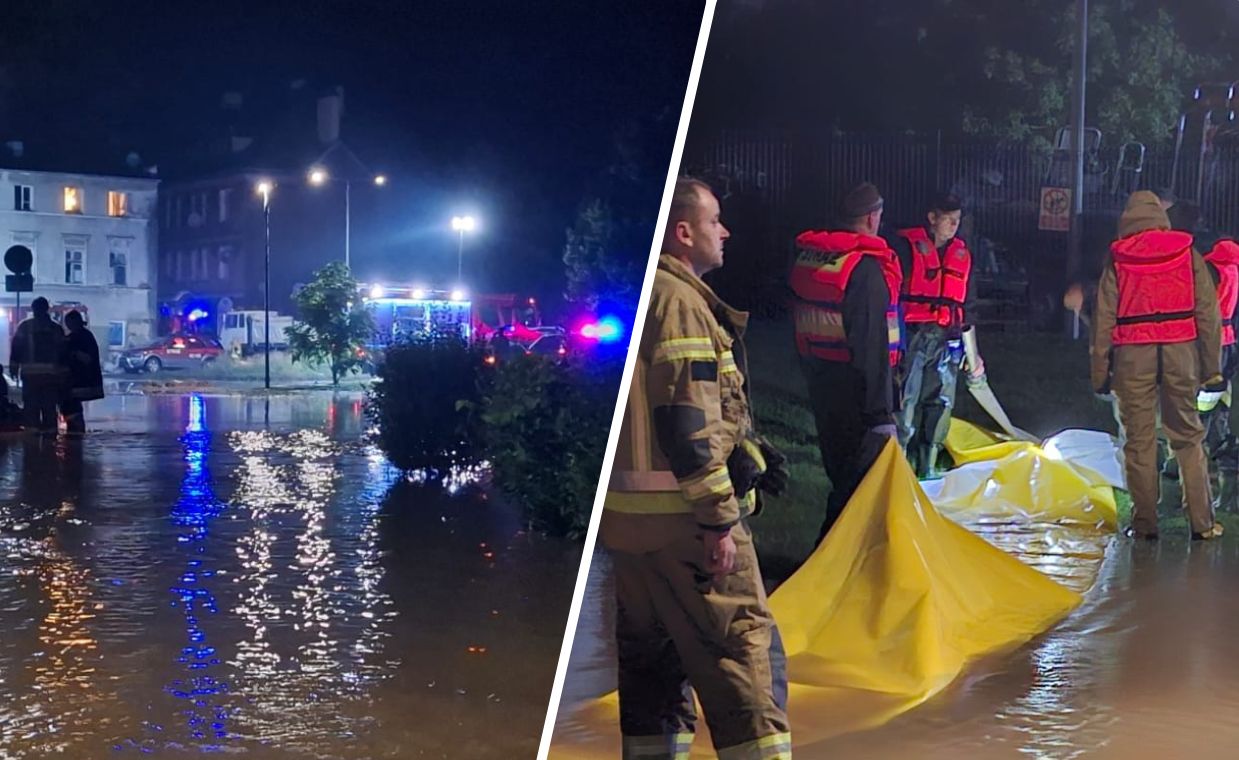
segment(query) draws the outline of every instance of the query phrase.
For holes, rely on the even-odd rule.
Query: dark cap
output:
[[[884,202],[876,186],[869,182],[865,182],[850,190],[844,197],[841,210],[844,217],[850,219],[862,217],[882,209]]]

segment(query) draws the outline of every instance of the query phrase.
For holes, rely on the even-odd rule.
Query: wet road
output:
[[[1130,760],[1177,757],[1232,758],[1239,740],[1239,659],[1234,652],[1239,621],[1239,542],[1227,537],[1223,542],[1190,546],[1186,540],[1165,540],[1152,546],[1115,538],[1083,605],[1059,626],[1018,651],[974,664],[941,695],[879,728],[840,736],[796,751],[800,759],[915,757],[922,760],[957,758],[1110,758]],[[606,632],[612,624],[608,601],[611,593],[604,555],[596,554],[564,694],[564,705],[580,702],[614,688],[614,653]],[[586,729],[562,710],[556,736],[568,739]]]
[[[490,497],[467,473],[449,488],[409,482],[359,439],[365,424],[360,396],[305,393],[272,397],[131,396],[93,403],[89,412],[91,434],[79,441],[0,436],[0,758],[176,756],[217,752],[262,758],[511,758],[535,756],[580,552],[579,545],[526,535],[515,510]]]

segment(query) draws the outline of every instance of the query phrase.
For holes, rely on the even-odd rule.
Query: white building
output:
[[[31,299],[44,296],[54,305],[83,305],[102,352],[147,341],[155,335],[155,229],[151,217],[156,207],[158,181],[153,179],[22,170],[0,168],[0,255],[15,243],[28,247],[33,253],[34,292],[21,294],[21,316],[26,316]],[[15,301],[13,293],[0,293],[0,363],[7,364]]]

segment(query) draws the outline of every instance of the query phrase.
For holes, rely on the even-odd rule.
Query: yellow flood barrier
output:
[[[823,544],[770,598],[788,655],[793,749],[802,748],[843,733],[879,725],[941,692],[976,658],[1014,649],[1050,628],[1081,603],[1082,593],[1091,585],[1118,520],[1112,490],[1099,475],[1032,444],[1003,441],[962,422],[952,426],[948,447],[960,466],[933,488],[937,496],[932,502],[893,441],[886,447]],[[619,757],[618,702],[614,693],[572,711],[569,730],[557,730],[551,758]],[[691,756],[713,757],[703,721]]]

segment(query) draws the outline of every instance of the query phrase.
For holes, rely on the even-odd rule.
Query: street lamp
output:
[[[471,232],[475,230],[477,226],[477,221],[473,216],[455,216],[451,219],[452,229],[458,232],[459,237],[458,256],[458,284],[463,280],[463,240],[465,232]]]
[[[345,190],[345,264],[351,268],[351,256],[350,252],[351,240],[351,215],[350,210],[351,178],[337,179],[330,176],[326,169],[319,167],[312,167],[308,173],[307,178],[310,184],[314,186],[322,186],[331,181],[343,182]],[[385,186],[388,180],[385,175],[380,174],[373,176],[373,183],[379,187]]]
[[[257,192],[262,196],[264,220],[264,388],[270,390],[270,300],[269,296],[270,288],[270,198],[274,185],[270,180],[262,180],[256,186]]]

